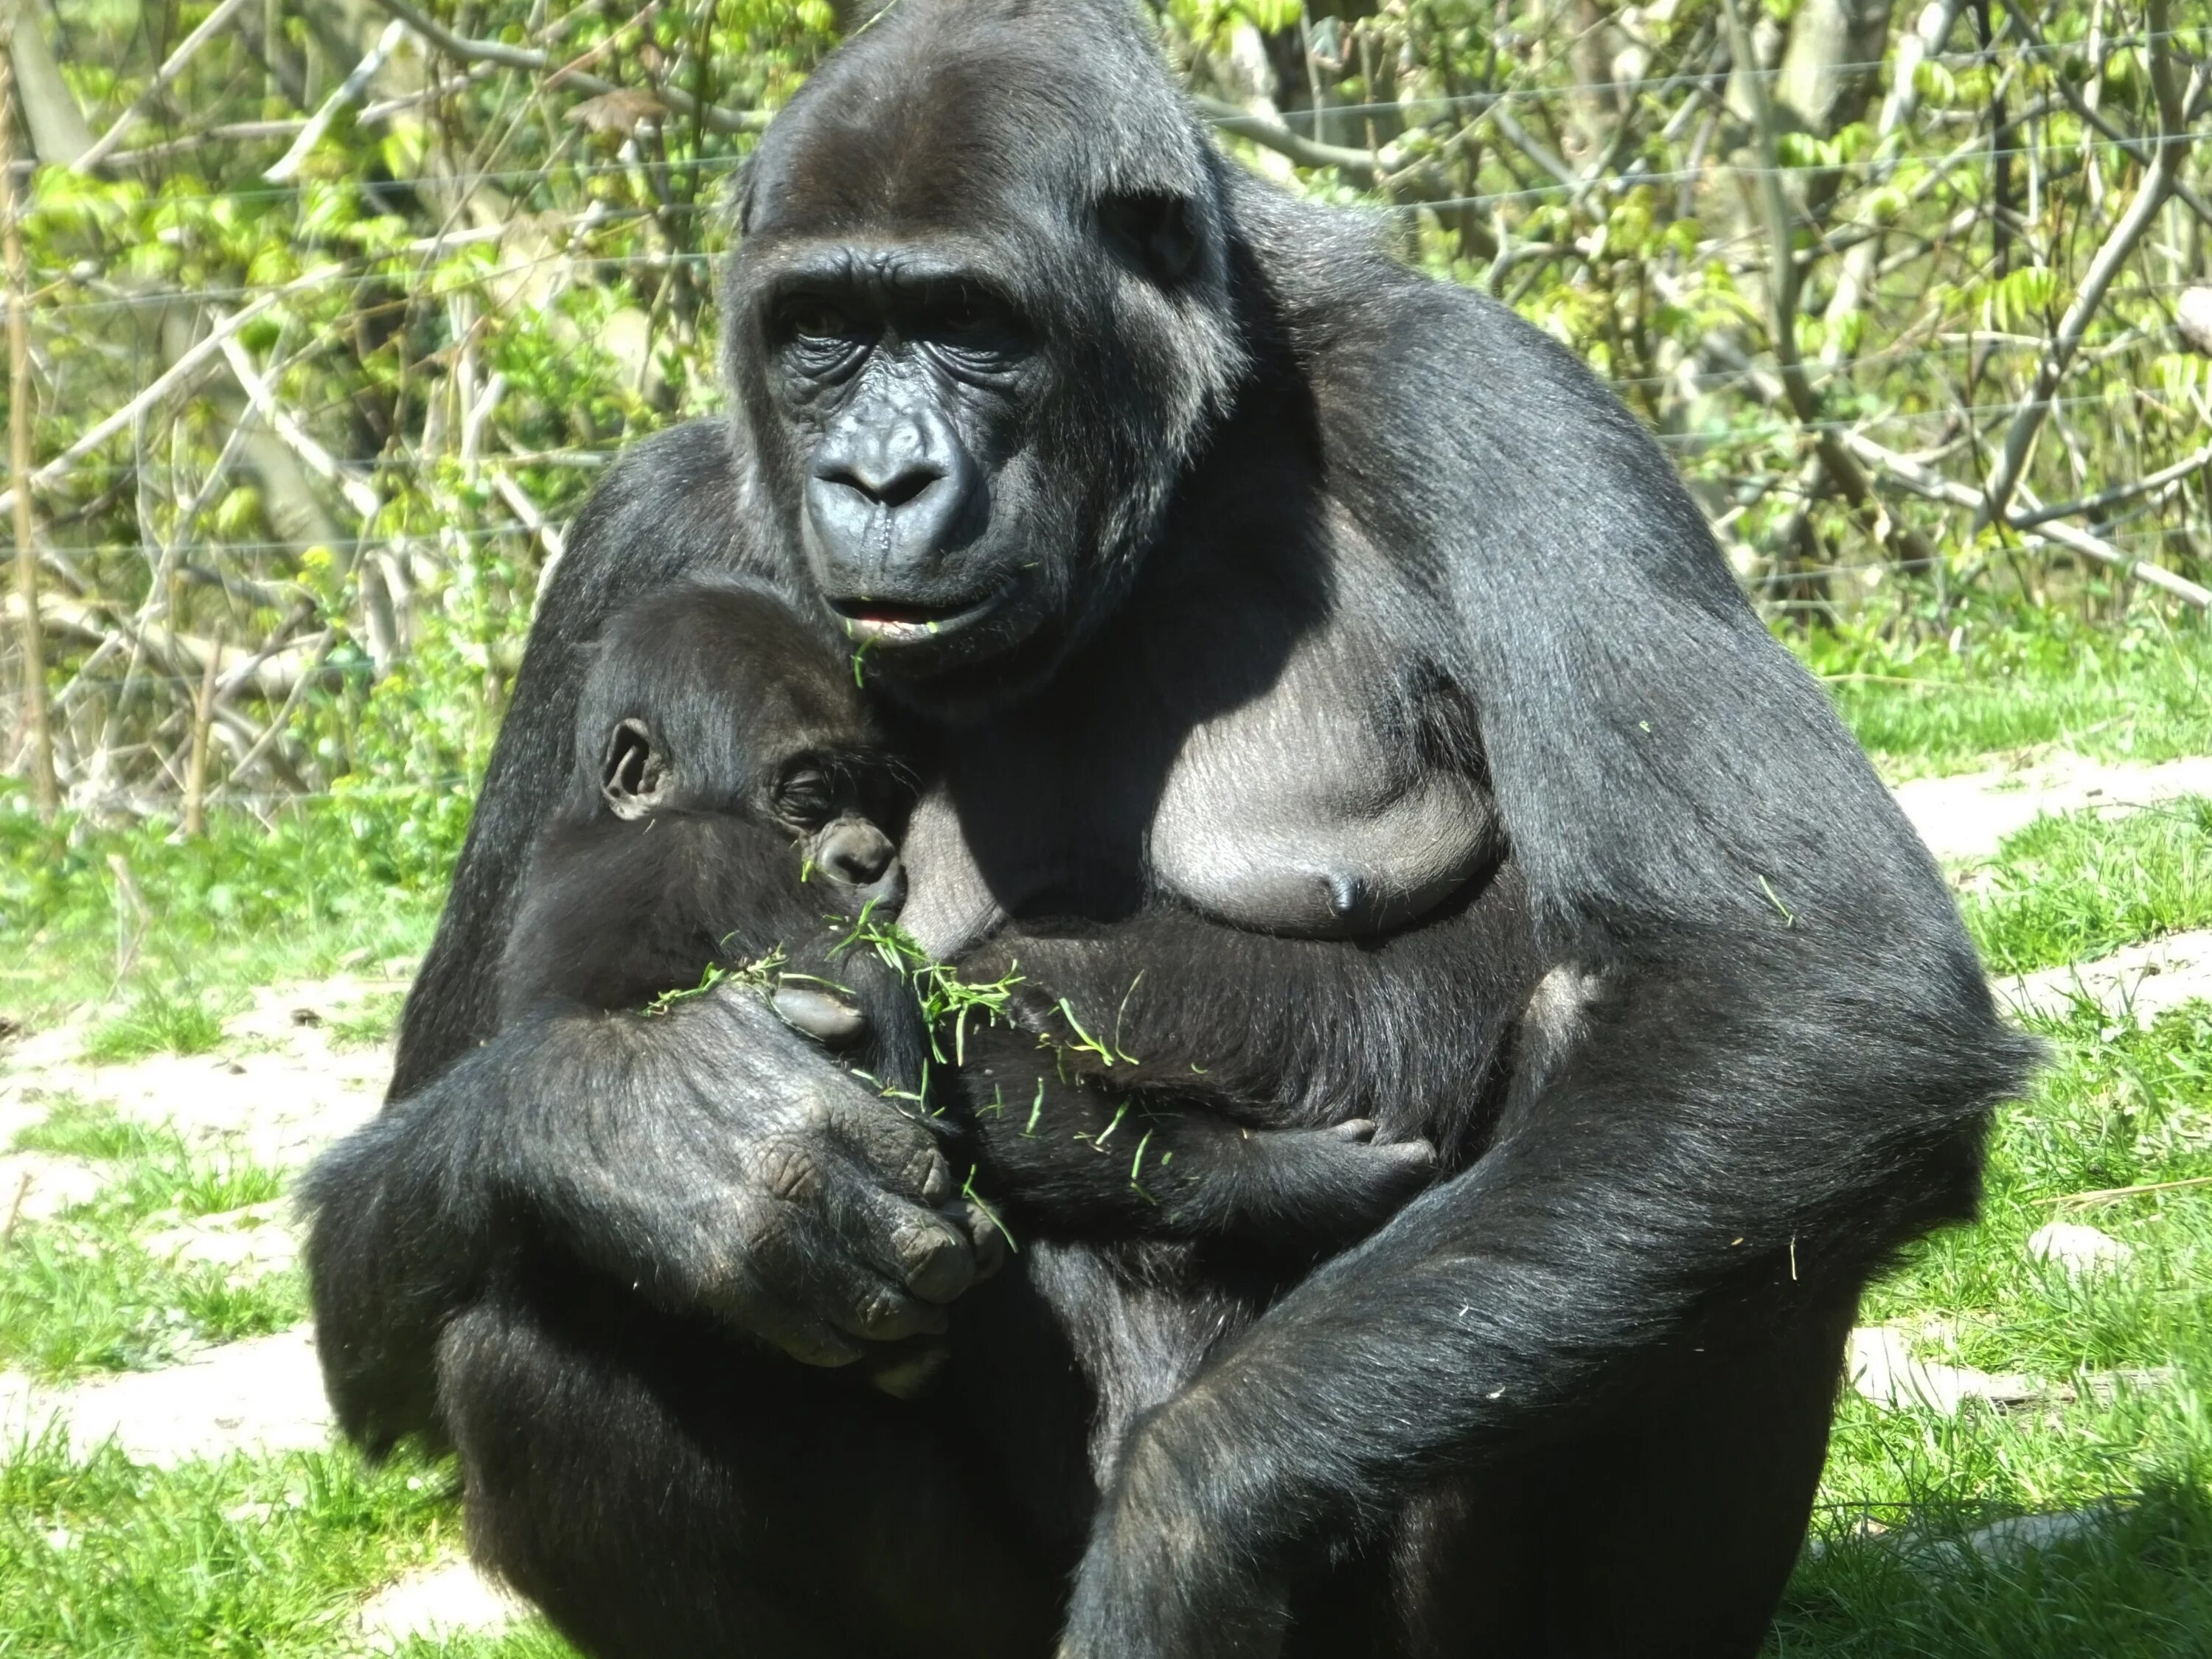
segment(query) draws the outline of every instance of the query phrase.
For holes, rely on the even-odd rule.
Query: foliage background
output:
[[[20,846],[46,753],[73,823],[170,825],[203,802],[243,810],[390,884],[434,887],[453,849],[559,531],[613,453],[650,428],[714,410],[711,276],[730,179],[766,118],[852,21],[821,0],[0,0],[10,18],[26,364],[31,547],[9,589],[5,770],[26,782],[0,803]],[[2199,628],[2212,569],[2212,313],[2203,170],[2212,127],[2203,14],[2160,0],[1167,0],[1157,21],[1171,58],[1232,149],[1296,190],[1370,204],[1411,260],[1499,296],[1583,353],[1676,456],[1752,592],[1840,689],[2016,642],[2023,612],[2038,640],[2113,658]],[[46,731],[22,672],[27,608],[37,617]],[[3,902],[39,909],[20,860]]]

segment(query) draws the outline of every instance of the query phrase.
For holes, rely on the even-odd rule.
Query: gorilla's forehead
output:
[[[848,231],[861,227],[912,228],[965,225],[1085,209],[1111,189],[1195,192],[1206,179],[1205,141],[1152,51],[1102,52],[1100,35],[1135,32],[1134,15],[1119,0],[902,0],[830,58],[770,127],[753,158],[751,229]]]

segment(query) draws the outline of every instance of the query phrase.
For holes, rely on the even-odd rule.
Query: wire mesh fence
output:
[[[465,786],[498,722],[538,586],[574,510],[616,456],[648,431],[715,412],[714,269],[729,239],[729,191],[760,129],[835,40],[842,19],[810,0],[658,0],[629,12],[550,3],[155,3],[131,13],[66,1],[23,15],[10,42],[11,320],[27,337],[9,398],[26,444],[9,492],[29,507],[9,601],[11,653],[40,652],[36,696],[10,672],[10,760],[84,805],[141,811],[179,796],[195,743],[214,757],[205,788],[243,799]],[[2118,608],[2146,588],[2187,611],[2212,603],[2212,321],[2202,165],[2212,144],[2208,30],[2166,3],[1857,9],[1856,27],[1822,35],[1831,0],[1768,13],[1705,0],[1487,12],[1426,3],[1320,10],[1174,3],[1157,14],[1164,41],[1227,149],[1290,189],[1366,205],[1407,259],[1498,297],[1582,353],[1674,456],[1752,596],[1781,621],[1884,614],[1942,629],[1975,593]]]

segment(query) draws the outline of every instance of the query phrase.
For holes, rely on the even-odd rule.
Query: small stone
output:
[[[459,1560],[400,1578],[370,1598],[359,1614],[359,1630],[370,1650],[390,1653],[417,1637],[436,1640],[461,1635],[498,1632],[527,1614],[527,1606],[510,1592],[483,1577],[467,1560]]]
[[[2185,341],[2200,353],[2212,357],[2212,286],[2199,285],[2185,289],[2179,297],[2175,307],[2177,325]]]
[[[1978,1399],[1996,1406],[2017,1405],[2049,1397],[2052,1390],[2033,1379],[2014,1374],[1987,1374],[1971,1368],[1921,1360],[1912,1355],[1906,1333],[1890,1328],[1863,1328],[1851,1332],[1847,1363],[1850,1384],[1860,1395],[1885,1408],[1920,1407],[1954,1416],[1966,1399]]]
[[[2036,1230],[2027,1240],[2027,1251],[2032,1260],[2059,1266],[2070,1274],[2079,1275],[2116,1269],[2132,1259],[2132,1248],[2091,1226],[2056,1221]]]

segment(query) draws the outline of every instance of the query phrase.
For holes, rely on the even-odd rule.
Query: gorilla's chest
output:
[[[1437,760],[1416,692],[1346,629],[1338,629],[1269,653],[1254,653],[1249,637],[1213,637],[1133,653],[1092,653],[1058,696],[1034,708],[959,735],[947,745],[940,781],[921,803],[907,840],[908,924],[932,949],[951,952],[1010,915],[1066,913],[1112,916],[1159,896],[1176,900],[1238,927],[1281,933],[1339,936],[1372,933],[1424,913],[1494,856],[1497,825],[1486,792],[1463,770]]]

